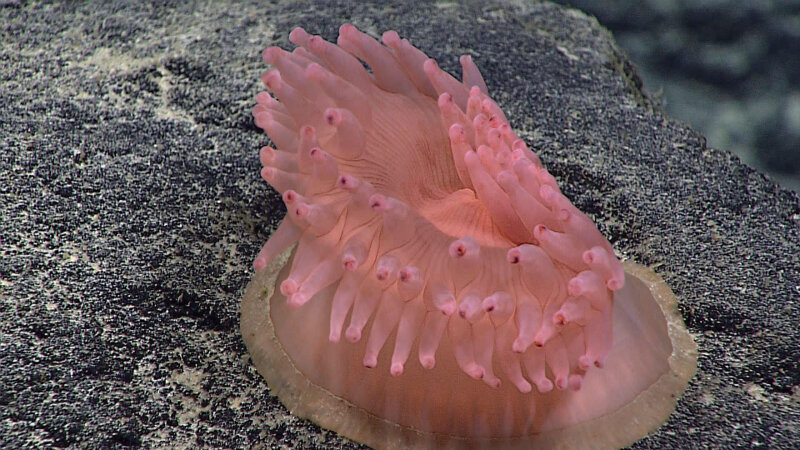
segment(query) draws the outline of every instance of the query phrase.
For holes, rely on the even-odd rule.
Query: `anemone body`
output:
[[[536,156],[512,130],[499,106],[488,96],[487,86],[470,56],[461,56],[462,82],[453,78],[395,32],[384,32],[381,44],[349,24],[341,27],[337,46],[297,28],[289,36],[297,48],[290,53],[274,46],[264,51],[264,60],[273,66],[262,78],[270,93],[259,93],[253,115],[276,146],[261,148],[262,177],[283,195],[288,215],[262,249],[253,264],[260,272],[294,244],[296,249],[277,281],[269,310],[276,337],[294,367],[312,383],[368,413],[408,429],[464,439],[503,439],[537,435],[608,414],[638,395],[669,369],[670,338],[652,310],[641,318],[620,313],[614,297],[625,289],[626,275],[611,246],[589,218],[572,205]],[[634,366],[643,364],[653,369],[638,371]]]

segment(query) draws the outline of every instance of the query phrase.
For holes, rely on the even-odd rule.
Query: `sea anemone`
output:
[[[500,107],[491,99],[481,74],[470,56],[461,56],[462,82],[455,79],[394,31],[384,32],[381,43],[345,23],[335,45],[297,28],[291,32],[292,53],[274,46],[265,50],[262,58],[274,67],[261,78],[271,93],[260,92],[252,115],[276,146],[261,148],[262,177],[281,194],[287,209],[286,217],[255,258],[256,277],[242,303],[242,333],[255,363],[276,394],[294,412],[359,441],[378,447],[483,446],[617,446],[632,443],[665,420],[694,370],[693,343],[679,327],[670,290],[647,272],[630,264],[646,282],[627,274],[611,245],[590,220],[568,200],[536,154],[514,133]]]

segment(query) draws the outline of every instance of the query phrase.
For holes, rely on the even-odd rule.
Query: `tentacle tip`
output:
[[[527,176],[527,168],[532,164],[530,160],[523,155],[522,150],[514,149],[511,154],[516,158],[512,164],[512,169],[521,176]]]
[[[425,60],[423,64],[423,69],[427,75],[431,76],[436,74],[437,73],[439,69],[438,65],[434,59],[428,58],[430,59]]]
[[[590,358],[586,355],[583,355],[578,358],[578,368],[582,370],[587,370],[592,366],[592,362]]]
[[[555,385],[557,389],[562,391],[566,389],[569,385],[569,381],[567,377],[561,376],[562,377],[557,377],[555,381]]]
[[[253,264],[254,270],[259,271],[263,270],[267,267],[268,263],[268,262],[265,258],[261,257],[257,257],[254,261]]]
[[[325,42],[320,36],[314,35],[307,38],[307,45],[314,53],[319,54],[325,54],[327,50]]]
[[[477,155],[488,159],[493,157],[494,156],[494,152],[489,146],[485,145],[480,145],[476,151]]]
[[[452,258],[461,258],[465,256],[467,252],[466,248],[463,243],[457,241],[452,243],[449,247],[449,253]]]
[[[552,391],[554,386],[552,382],[548,379],[545,379],[537,383],[537,389],[538,389],[540,393],[547,393]]]
[[[260,114],[261,114],[267,111],[266,110],[265,106],[261,104],[258,104],[252,108],[252,115],[254,118],[258,118]],[[256,97],[257,103],[259,100],[259,93]]]
[[[342,117],[341,113],[338,109],[334,108],[327,108],[324,113],[325,120],[328,125],[336,127],[341,123]]]
[[[308,39],[308,33],[301,27],[295,27],[289,34],[289,41],[296,45],[302,45],[303,42]]]
[[[346,338],[350,343],[354,343],[358,342],[361,338],[361,330],[360,330],[356,327],[352,325],[347,328],[347,329],[345,334]]]
[[[612,291],[617,291],[623,288],[624,286],[624,280],[625,279],[621,280],[615,278],[614,278],[607,280],[607,288]]]
[[[339,31],[339,36],[341,37],[350,38],[354,35],[352,34],[359,31],[358,30],[353,24],[349,23],[345,23],[340,26]]]
[[[449,255],[454,259],[471,258],[477,257],[480,252],[480,247],[474,239],[470,236],[465,236],[454,241],[449,245],[448,250]]]
[[[444,92],[438,97],[437,104],[439,108],[443,108],[448,105],[448,104],[453,102],[452,96],[449,92]]]
[[[520,251],[514,247],[507,252],[506,258],[507,260],[510,264],[519,264],[521,260],[521,259]]]
[[[478,380],[482,379],[484,377],[485,371],[483,367],[475,363],[471,363],[466,369],[466,373],[472,378]]]
[[[477,114],[473,120],[473,126],[479,131],[483,133],[487,132],[486,128],[487,128],[489,124],[489,120],[487,116],[481,113],[482,114]]]
[[[539,190],[540,197],[547,203],[551,205],[554,200],[552,197],[556,192],[553,187],[547,184],[543,184]],[[537,177],[541,180],[541,172],[537,169],[535,173]],[[536,166],[531,166],[534,168]]]
[[[429,370],[434,368],[435,366],[435,357],[431,355],[426,355],[422,356],[421,354],[420,358],[420,362],[423,368],[424,368]]]
[[[395,377],[402,375],[404,371],[404,367],[403,363],[399,362],[392,362],[390,370],[390,374]]]
[[[447,316],[448,317],[452,316],[452,314],[454,314],[456,310],[456,305],[454,301],[452,301],[440,306],[439,308],[443,315]]]
[[[280,88],[281,84],[281,79],[280,72],[274,69],[267,72],[262,76],[262,80],[269,90],[274,91]]]
[[[280,286],[280,290],[283,295],[288,297],[294,295],[299,289],[299,284],[294,280],[287,278],[282,282]]]
[[[519,381],[515,385],[520,393],[526,394],[531,392],[532,388],[531,384],[523,380]]]
[[[605,366],[605,359],[604,357],[602,358],[597,358],[594,362],[594,366],[600,369],[604,368]]]
[[[462,55],[459,57],[459,61],[461,65],[465,65],[470,63],[472,62],[472,58],[470,55],[464,54],[466,55]]]
[[[373,355],[365,355],[363,362],[364,367],[370,369],[375,368],[377,365],[377,357]]]
[[[375,275],[378,280],[383,282],[385,281],[394,282],[396,278],[398,266],[398,261],[394,256],[386,255],[379,259],[376,266]]]
[[[299,218],[307,218],[310,212],[310,208],[307,204],[300,202],[294,209],[294,215]]]
[[[533,232],[534,236],[537,240],[541,241],[545,234],[549,233],[549,229],[544,225],[542,224],[538,224],[534,227]]]
[[[354,190],[360,185],[360,181],[356,178],[348,174],[343,174],[345,175],[341,175],[337,181],[337,186],[342,189],[350,190]]]
[[[494,389],[497,389],[501,387],[502,383],[500,379],[496,377],[490,377],[492,378],[486,377],[484,375],[483,381],[490,387]]]
[[[519,339],[516,339],[512,344],[512,351],[516,353],[522,354],[526,351],[528,346],[523,342]]]
[[[358,263],[356,259],[354,257],[350,256],[345,256],[342,261],[343,266],[345,270],[350,271],[355,271],[358,267]]]
[[[510,172],[506,170],[502,170],[504,171],[499,172],[496,178],[501,187],[506,188],[510,187],[518,181],[515,176]]]
[[[273,117],[271,113],[267,111],[261,111],[257,112],[254,112],[254,116],[256,119],[257,124],[260,128],[265,129],[271,126],[273,121]]]
[[[508,305],[508,301],[510,298],[506,292],[499,291],[485,298],[481,304],[482,309],[488,313],[496,311],[504,311]]]
[[[383,211],[387,210],[389,206],[387,198],[381,194],[373,194],[369,199],[369,205],[372,210],[377,212],[379,211]]]
[[[312,141],[316,139],[316,135],[314,127],[309,125],[305,125],[301,127],[300,131],[303,137],[308,140]]]
[[[474,150],[470,150],[464,153],[464,162],[469,165],[473,165],[474,164],[479,163],[479,159],[478,155]]]
[[[459,316],[463,319],[469,322],[473,322],[479,319],[484,311],[480,308],[479,303],[479,299],[477,306],[474,298],[467,297],[461,300],[458,310]]]
[[[339,343],[341,338],[341,336],[339,332],[336,332],[332,331],[329,335],[329,342],[334,343]]]
[[[398,277],[400,282],[405,283],[411,282],[415,279],[419,277],[419,270],[412,266],[408,266],[401,269],[398,273]]]
[[[568,385],[570,389],[574,391],[578,391],[581,389],[582,385],[583,378],[581,375],[577,374],[573,374],[569,376]]]
[[[314,147],[309,150],[309,156],[313,163],[319,164],[323,164],[331,160],[330,155],[319,147]]]
[[[457,143],[462,143],[466,141],[465,131],[462,125],[457,123],[453,123],[455,124],[451,125],[448,131],[448,136],[452,142]]]
[[[308,296],[300,292],[296,292],[295,294],[291,295],[288,299],[288,305],[290,309],[296,309],[304,305],[309,300]]]
[[[593,252],[593,248],[588,250],[584,251],[582,255],[582,260],[587,264],[592,264],[595,259],[595,256]]]
[[[263,159],[270,160],[274,159],[275,155],[275,150],[272,148],[268,146],[264,146],[260,149],[259,153],[261,158]]]
[[[261,91],[257,94],[256,99],[257,103],[261,105],[268,104],[271,100],[271,98],[269,94],[265,91]]]
[[[311,80],[316,81],[320,81],[324,78],[325,74],[325,70],[317,63],[314,62],[309,64],[306,68],[306,76]]]
[[[295,191],[291,189],[288,189],[290,190],[286,190],[282,195],[282,198],[285,204],[288,205],[295,203],[298,199],[299,194]]]
[[[399,34],[394,30],[387,30],[381,35],[381,40],[385,45],[392,46],[396,45],[400,40]]]
[[[280,56],[282,51],[279,47],[272,46],[265,49],[262,53],[262,58],[265,63],[270,64],[274,64]]]

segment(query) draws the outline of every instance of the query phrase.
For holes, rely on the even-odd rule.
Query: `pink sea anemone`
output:
[[[625,445],[647,433],[667,417],[693,370],[691,345],[685,350],[669,339],[678,332],[668,328],[664,314],[645,284],[625,272],[612,247],[588,217],[571,204],[540,160],[511,129],[502,110],[490,97],[481,74],[469,56],[461,56],[462,81],[458,81],[392,30],[382,34],[382,44],[348,24],[341,27],[337,46],[297,28],[289,36],[298,47],[291,53],[273,46],[264,51],[264,60],[275,67],[262,77],[271,94],[260,92],[253,113],[257,126],[265,130],[276,147],[261,148],[262,177],[282,194],[288,214],[255,259],[256,278],[243,302],[242,332],[257,366],[288,408],[348,436],[377,447],[480,446],[577,445],[586,442],[607,446]],[[638,421],[619,430],[608,427],[633,417]],[[689,355],[684,366],[677,363],[681,354]]]

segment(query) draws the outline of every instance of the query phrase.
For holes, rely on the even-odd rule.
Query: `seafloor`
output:
[[[252,273],[251,260],[284,213],[279,198],[259,177],[258,148],[267,141],[249,116],[264,68],[259,51],[272,43],[288,47],[287,35],[296,24],[331,39],[342,22],[351,22],[374,35],[392,27],[438,60],[443,68],[458,73],[457,55],[470,53],[484,72],[490,89],[520,134],[539,153],[568,196],[595,219],[623,257],[648,265],[665,278],[680,298],[680,310],[699,347],[699,369],[669,422],[633,448],[793,448],[800,438],[800,200],[726,150],[708,147],[702,135],[665,115],[643,90],[636,71],[605,30],[584,14],[545,3],[488,3],[465,7],[455,2],[382,4],[311,2],[174,2],[170,3],[1,1],[0,6],[0,304],[0,448],[85,447],[353,448],[355,444],[286,412],[251,365],[239,332],[239,300]]]

